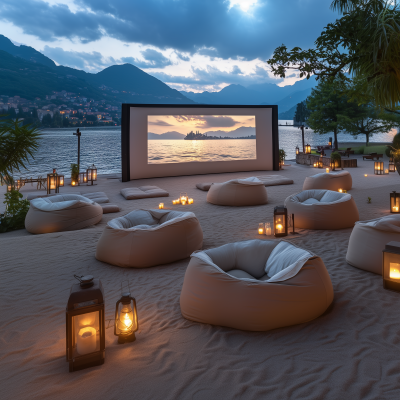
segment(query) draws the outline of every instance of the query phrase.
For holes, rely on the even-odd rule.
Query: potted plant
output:
[[[74,187],[78,182],[79,174],[79,165],[77,164],[72,163],[71,166],[71,183]],[[75,181],[75,185],[74,183]]]
[[[23,229],[25,226],[25,218],[27,213],[29,209],[30,204],[27,199],[23,199],[23,195],[17,190],[12,190],[5,194],[5,201],[3,202],[6,206],[5,214],[0,214],[0,233],[19,229]]]
[[[279,152],[279,168],[282,169],[282,167],[283,167],[286,156],[286,152],[282,149],[280,149]]]
[[[331,162],[332,160],[335,164],[335,168],[340,168],[341,166],[341,156],[340,154],[336,152],[332,152],[331,155]]]

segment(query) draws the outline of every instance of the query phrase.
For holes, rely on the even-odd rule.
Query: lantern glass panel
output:
[[[389,164],[389,172],[395,172],[396,168],[395,170],[395,165],[393,161],[390,161]]]
[[[374,167],[374,173],[377,175],[383,175],[384,173],[384,162],[376,161],[375,160]]]
[[[120,303],[118,307],[118,320],[116,321],[117,325],[117,330],[119,330],[120,334],[126,335],[130,335],[137,330],[137,317],[134,311],[134,307],[132,307],[132,303],[124,304]]]
[[[383,279],[383,286],[387,289],[396,291],[400,291],[400,242],[389,242],[386,246],[383,252],[383,269],[382,273]]]
[[[64,185],[64,175],[58,175],[59,183],[59,187],[63,187]]]
[[[100,326],[99,321],[100,319],[98,310],[94,312],[91,312],[80,315],[74,316],[72,320],[73,328],[73,353],[74,357],[86,355],[100,350]]]
[[[400,213],[400,193],[396,193],[395,191],[390,194],[390,212],[393,213]]]
[[[276,206],[274,210],[274,235],[277,237],[287,236],[287,209],[283,206]]]
[[[300,154],[299,153],[299,147],[296,147],[296,155]]]

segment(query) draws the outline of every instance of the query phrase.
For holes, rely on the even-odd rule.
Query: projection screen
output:
[[[122,104],[121,142],[122,162],[122,181],[146,178],[233,172],[279,170],[278,109],[277,105],[267,106],[193,105],[170,105]]]

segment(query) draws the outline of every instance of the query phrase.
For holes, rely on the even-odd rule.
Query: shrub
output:
[[[22,200],[23,196],[18,190],[12,190],[4,195],[6,200],[2,203],[6,204],[6,210],[4,214],[0,214],[0,233],[19,229],[23,229],[25,226],[25,218],[27,213],[29,209],[29,204],[30,204],[28,200]]]
[[[279,152],[279,158],[280,162],[283,162],[285,159],[287,154],[286,153],[283,149],[280,149]]]
[[[71,179],[75,181],[78,181],[79,173],[79,165],[77,164],[72,163],[71,166]]]

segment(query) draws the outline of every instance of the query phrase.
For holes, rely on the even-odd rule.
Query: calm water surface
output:
[[[247,159],[255,159],[255,140],[247,139],[239,139],[235,140],[221,140],[199,141],[169,140],[165,141],[157,140],[150,140],[148,152],[150,163],[199,161],[202,157],[213,161]],[[74,129],[70,128],[46,129],[42,131],[42,138],[40,142],[40,147],[29,167],[29,171],[22,171],[21,176],[44,176],[54,168],[59,172],[69,176],[71,163],[77,163],[77,137],[73,135]],[[98,127],[94,128],[80,128],[82,133],[81,140],[81,162],[82,170],[93,163],[97,166],[100,174],[121,173],[121,140],[120,127]],[[279,147],[286,151],[288,159],[295,158],[295,146],[301,146],[301,131],[297,127],[279,126]],[[333,134],[319,135],[308,129],[305,133],[305,141],[313,146],[327,144],[329,136]],[[371,138],[371,142],[390,142],[396,132],[392,132],[376,134]],[[337,136],[341,142],[365,142],[365,137],[360,134],[358,138],[348,134],[341,133]],[[278,121],[282,124],[293,121]]]

